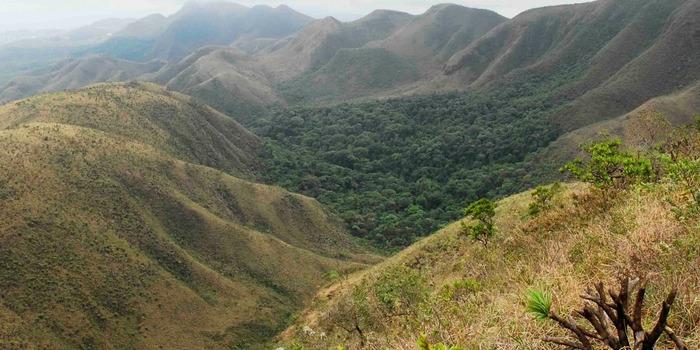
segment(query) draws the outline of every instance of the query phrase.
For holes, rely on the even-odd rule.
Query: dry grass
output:
[[[141,349],[254,348],[271,337],[328,282],[327,274],[334,270],[346,275],[378,260],[357,246],[316,201],[275,188],[245,181],[218,170],[173,157],[179,150],[170,146],[188,138],[202,144],[212,140],[197,133],[183,135],[161,126],[168,122],[147,115],[129,114],[126,119],[102,110],[97,102],[82,104],[85,95],[132,96],[124,84],[91,88],[85,91],[44,96],[18,105],[4,105],[0,118],[6,127],[9,118],[18,117],[9,129],[0,130],[0,336],[0,349],[22,349],[137,348]],[[168,119],[189,122],[188,105],[175,104]],[[155,131],[152,138],[138,132],[136,122],[171,132],[161,139]],[[104,128],[98,130],[85,126],[93,118],[105,118]],[[143,98],[150,100],[149,93],[165,93],[158,88],[142,85]],[[65,107],[80,102],[79,112],[67,113]],[[137,93],[129,102],[138,105],[141,95]],[[95,108],[95,114],[80,112],[80,108]],[[121,122],[125,127],[119,131],[110,130]],[[37,112],[27,112],[32,104]]]
[[[500,201],[497,216],[498,237],[487,247],[472,243],[460,235],[459,223],[454,224],[379,265],[319,294],[313,308],[283,335],[283,339],[301,341],[313,349],[322,349],[344,344],[350,349],[416,349],[415,341],[420,334],[426,334],[431,341],[463,346],[467,349],[546,349],[551,347],[541,341],[542,336],[560,333],[554,324],[536,320],[525,312],[525,296],[528,289],[540,287],[553,292],[554,307],[563,314],[578,307],[581,301],[578,296],[589,284],[599,281],[613,283],[618,274],[626,272],[641,275],[650,274],[652,282],[647,306],[650,320],[667,291],[674,285],[680,288],[681,297],[673,311],[671,323],[687,341],[690,349],[700,346],[700,239],[698,220],[683,222],[677,220],[667,199],[679,195],[670,184],[660,184],[650,189],[633,191],[612,197],[581,185],[572,185],[557,199],[558,207],[534,219],[522,219],[530,199],[528,192]],[[364,347],[359,346],[359,337],[333,325],[334,310],[357,285],[376,289],[378,277],[398,266],[406,266],[418,272],[425,280],[430,296],[420,308],[419,316],[379,318],[377,324],[366,324],[367,341]],[[446,300],[440,296],[444,286],[460,279],[476,281],[481,288],[457,299]],[[302,335],[300,328],[306,325],[327,335],[326,340]]]
[[[179,159],[208,166],[241,176],[250,176],[259,166],[256,156],[262,143],[258,138],[230,118],[184,95],[168,91],[157,85],[141,83],[105,84],[93,86],[85,89],[38,96],[0,106],[0,129],[10,129],[31,122],[55,123],[79,126],[94,129],[152,146]]]

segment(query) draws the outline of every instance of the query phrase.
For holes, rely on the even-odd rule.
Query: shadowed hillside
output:
[[[571,130],[629,112],[653,97],[674,93],[696,82],[700,71],[692,57],[697,56],[700,48],[694,38],[696,34],[698,6],[697,1],[675,0],[666,1],[656,0],[632,1],[599,0],[595,2],[530,10],[499,26],[451,58],[445,69],[446,79],[454,86],[468,86],[472,88],[547,90],[553,100],[561,104],[572,103],[553,116],[564,129]]]
[[[252,115],[259,115],[270,106],[284,103],[273,88],[272,84],[262,72],[257,68],[255,59],[233,48],[209,47],[199,50],[182,61],[174,65],[169,66],[155,74],[144,78],[166,86],[167,88],[200,98],[224,113],[241,118],[248,118]]]
[[[281,38],[293,33],[309,22],[311,18],[296,12],[285,6],[274,8],[263,6],[256,6],[251,8],[228,2],[218,2],[200,3],[190,2],[182,10],[175,14],[167,29],[159,36],[153,47],[152,56],[172,61],[176,61],[185,57],[197,49],[209,45],[222,45],[231,44],[238,40],[250,38]]]
[[[251,183],[194,162],[246,173],[248,164],[234,162],[255,149],[256,139],[224,116],[153,86],[103,85],[76,92],[43,96],[0,107],[0,197],[0,290],[0,348],[80,348],[207,349],[251,348],[269,339],[326,281],[329,271],[353,271],[374,260],[350,241],[334,219],[313,200],[277,188]],[[218,147],[228,163],[218,163],[200,155],[212,155],[211,146]]]
[[[0,88],[0,103],[30,96],[38,93],[53,92],[84,87],[95,83],[108,82],[119,82],[128,81],[148,73],[159,70],[166,63],[159,61],[154,61],[147,63],[140,63],[116,59],[102,55],[79,60],[71,60],[58,64],[47,72],[43,70],[30,75],[18,77]]]
[[[384,39],[403,26],[413,17],[409,14],[391,11],[376,11],[365,17],[352,22],[344,23],[330,17],[312,22],[296,35],[277,45],[280,46],[269,50],[262,57],[263,66],[270,72],[273,78],[279,81],[286,81],[308,71],[313,71],[319,69],[333,58],[339,50],[362,47],[371,42]]]
[[[317,99],[346,100],[358,97],[380,96],[401,90],[410,92],[420,82],[440,73],[445,61],[456,51],[462,49],[507,19],[491,11],[472,9],[456,5],[439,5],[430,9],[424,14],[412,17],[391,12],[378,11],[360,20],[342,25],[324,40],[327,44],[319,46],[312,57],[316,62],[308,64],[306,73],[284,85],[283,90],[293,103],[300,99],[313,101]]]

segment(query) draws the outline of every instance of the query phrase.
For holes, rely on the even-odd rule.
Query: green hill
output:
[[[377,260],[349,240],[336,220],[312,199],[232,177],[225,170],[246,175],[250,170],[247,160],[253,159],[257,139],[229,119],[179,96],[149,85],[102,85],[75,92],[42,96],[0,107],[0,194],[3,203],[0,212],[0,348],[60,348],[221,349],[254,347],[270,339],[327,279],[331,271],[350,272]]]
[[[333,30],[329,30],[330,24],[321,28],[330,32],[323,36],[312,32],[306,33],[306,38],[317,38],[304,46],[308,50],[312,48],[311,54],[307,54],[308,62],[304,64],[305,70],[298,72],[295,78],[281,85],[281,90],[292,104],[301,101],[346,101],[359,97],[375,97],[412,91],[440,72],[444,64],[454,53],[470,44],[506,19],[492,11],[472,9],[456,5],[440,5],[432,8],[422,15],[414,16],[388,11],[377,11],[359,20],[348,23],[336,23]],[[303,32],[286,47],[270,53],[268,57],[295,57],[291,47],[299,47]],[[271,61],[277,66],[282,65],[281,59]]]
[[[113,135],[127,138],[154,147],[179,159],[215,168],[234,174],[250,176],[260,166],[256,156],[261,144],[260,140],[232,119],[187,96],[168,91],[158,85],[137,83],[98,85],[81,90],[44,95],[2,106],[3,117],[0,121],[0,128],[15,128],[19,125],[34,122],[67,124],[95,129]]]
[[[342,49],[337,52],[330,61],[320,69],[302,76],[290,82],[281,85],[280,91],[290,103],[298,104],[307,100],[313,101],[326,100],[334,101],[341,100],[347,100],[358,97],[364,97],[370,94],[383,92],[391,88],[416,81],[420,73],[411,61],[381,48],[360,48],[356,49]]]

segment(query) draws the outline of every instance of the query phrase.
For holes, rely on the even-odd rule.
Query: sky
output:
[[[105,18],[138,18],[154,13],[171,14],[178,10],[187,0],[0,0],[0,31],[55,28],[60,29],[71,29]],[[422,13],[434,4],[445,2],[455,3],[471,7],[490,9],[508,17],[512,17],[521,12],[531,8],[561,4],[581,2],[585,0],[445,0],[289,0],[285,1],[273,0],[241,0],[236,2],[245,5],[265,4],[273,6],[284,4],[313,17],[334,16],[342,20],[356,19],[376,9],[387,9],[398,10],[416,14]]]

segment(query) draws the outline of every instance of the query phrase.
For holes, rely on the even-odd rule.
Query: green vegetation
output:
[[[529,156],[545,146],[559,134],[556,128],[546,121],[545,112],[551,108],[539,98],[531,97],[517,98],[517,92],[511,90],[510,95],[449,94],[421,96],[383,101],[348,104],[325,108],[294,108],[277,112],[248,124],[255,132],[268,140],[266,157],[268,166],[265,176],[267,180],[295,192],[300,192],[317,198],[342,217],[354,235],[365,238],[384,248],[402,247],[460,217],[467,203],[483,197],[493,198],[523,190],[555,176],[547,170],[528,168]]]
[[[414,62],[381,48],[363,48],[361,49],[340,49],[328,63],[318,70],[307,73],[292,81],[283,84],[280,88],[281,94],[285,96],[286,100],[296,104],[318,100],[348,100],[355,97],[368,95],[373,92],[384,91],[400,84],[418,80],[419,74]]]
[[[539,186],[533,191],[532,195],[532,199],[533,199],[528,208],[528,216],[532,217],[536,216],[540,214],[544,211],[548,210],[552,208],[554,196],[562,190],[561,184],[557,182],[557,183],[547,186]]]
[[[487,199],[480,199],[466,208],[464,214],[478,222],[470,227],[462,221],[463,232],[470,237],[473,241],[477,241],[487,245],[490,238],[494,236],[496,232],[493,220],[495,216],[496,203]]]
[[[607,140],[599,142],[595,142],[584,147],[584,151],[588,152],[589,159],[586,160],[578,159],[564,166],[563,171],[567,171],[574,175],[579,181],[588,182],[602,188],[624,188],[640,182],[651,181],[654,177],[654,173],[651,159],[640,154],[634,155],[621,149],[622,145],[621,140]]]
[[[541,320],[549,319],[552,303],[552,297],[550,293],[542,290],[532,289],[527,292],[527,311],[535,317],[536,319]]]
[[[632,162],[618,141],[605,141],[585,148],[594,151],[598,160],[589,167],[590,162],[582,162],[580,166],[602,175],[584,177],[591,182],[543,187],[534,200],[547,209],[534,216],[526,215],[532,208],[533,191],[499,200],[497,211],[487,200],[477,201],[466,213],[492,221],[499,234],[491,239],[488,247],[466,243],[462,237],[460,221],[415,244],[383,263],[319,294],[322,298],[298,321],[325,333],[325,340],[315,339],[313,349],[341,344],[352,347],[360,343],[357,335],[337,331],[327,320],[339,316],[338,305],[347,305],[348,291],[363,290],[370,296],[378,291],[399,289],[396,275],[402,275],[406,286],[420,279],[424,296],[414,303],[402,303],[402,312],[388,314],[379,299],[368,297],[362,306],[363,313],[376,317],[366,318],[362,326],[363,336],[360,348],[414,348],[410,341],[420,334],[419,347],[448,348],[447,344],[468,348],[497,348],[503,344],[515,344],[540,349],[556,349],[555,344],[574,343],[578,338],[580,348],[602,341],[614,345],[618,334],[610,323],[609,340],[604,333],[590,337],[592,333],[578,332],[588,320],[604,319],[597,307],[588,307],[577,311],[584,319],[574,323],[566,317],[559,317],[553,306],[556,294],[556,304],[564,309],[572,309],[580,302],[581,286],[597,281],[609,284],[632,268],[640,275],[653,274],[654,280],[625,287],[620,290],[632,290],[625,310],[632,310],[633,296],[640,290],[646,290],[647,305],[674,305],[672,317],[650,323],[646,312],[641,311],[628,317],[642,321],[622,325],[645,333],[646,344],[658,343],[658,347],[667,348],[685,342],[690,349],[700,343],[700,328],[694,317],[700,310],[700,306],[689,297],[700,292],[700,276],[697,272],[700,214],[686,212],[680,221],[676,209],[680,205],[693,205],[684,182],[667,164],[655,169],[651,177],[639,176],[649,174],[646,166],[637,167],[637,159],[659,165],[657,150],[639,151]],[[692,137],[693,142],[687,143],[678,134],[670,136],[661,149],[683,149],[690,159],[697,159],[700,149],[692,145],[700,141],[700,134],[682,133]],[[615,181],[598,183],[597,179],[606,179],[605,170],[631,164],[642,171],[621,171]],[[585,293],[592,297],[615,295],[595,285]],[[532,322],[532,316],[541,320],[551,319],[566,329],[558,330],[550,322]],[[679,289],[665,298],[658,290],[667,290],[675,285]],[[298,326],[294,326],[284,334],[293,338]],[[601,166],[605,159],[612,160],[613,167]],[[550,196],[554,187],[560,187],[556,196]],[[659,338],[655,328],[667,334]],[[353,314],[348,308],[342,314]]]
[[[450,346],[440,343],[442,344],[430,344],[427,339],[424,335],[421,335],[418,340],[417,342],[418,348],[420,350],[463,350],[462,348],[454,346]]]

